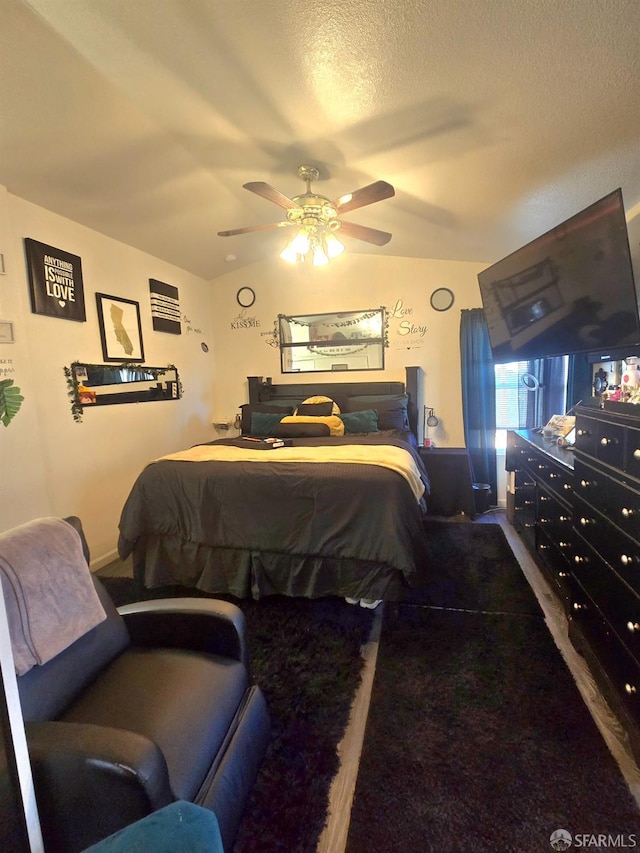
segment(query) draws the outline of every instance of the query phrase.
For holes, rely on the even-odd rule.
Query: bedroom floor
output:
[[[566,619],[563,610],[549,589],[539,569],[508,521],[503,510],[492,510],[467,523],[479,524],[496,522],[501,524],[507,539],[545,615],[547,624],[607,745],[618,763],[632,793],[640,807],[640,769],[625,742],[624,732],[598,690],[583,660],[568,640]],[[349,726],[339,747],[341,766],[331,788],[328,822],[318,846],[318,853],[343,853],[346,846],[349,822],[375,669],[382,613],[379,608],[370,639],[362,651],[366,662],[361,684],[353,703]],[[98,571],[98,575],[113,576],[132,576],[131,561],[115,561]],[[460,517],[442,518],[442,523],[464,520]]]

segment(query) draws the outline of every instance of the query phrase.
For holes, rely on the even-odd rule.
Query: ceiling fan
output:
[[[262,225],[250,226],[218,232],[218,236],[224,237],[291,226],[296,226],[296,233],[280,256],[284,259],[294,263],[310,254],[314,265],[327,264],[330,258],[342,253],[344,247],[334,234],[338,230],[345,236],[380,246],[387,244],[393,235],[387,232],[341,220],[341,215],[395,195],[394,187],[385,181],[380,180],[340,197],[334,201],[311,191],[311,182],[319,179],[319,170],[313,166],[301,165],[296,172],[306,184],[306,190],[303,194],[289,198],[265,182],[251,182],[244,184],[244,188],[286,209],[286,220]]]

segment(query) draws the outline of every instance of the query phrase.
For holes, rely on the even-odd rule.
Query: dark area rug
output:
[[[361,677],[362,663],[360,647],[368,638],[373,620],[373,611],[351,606],[336,597],[312,600],[274,596],[257,601],[214,595],[241,606],[246,618],[253,681],[261,686],[269,707],[272,723],[271,740],[234,847],[234,853],[311,853],[315,850],[326,819],[330,786],[339,765],[337,748],[347,725],[351,703]],[[136,600],[187,595],[208,596],[198,591],[174,587],[142,591],[131,578],[112,578],[100,576],[117,606]]]
[[[422,584],[405,595],[406,603],[427,604],[437,607],[467,609],[475,611],[490,611],[510,612],[542,616],[542,611],[517,565],[501,526],[496,523],[480,523],[427,520],[425,524],[428,544],[428,576]]]
[[[546,626],[540,610],[499,526],[434,522],[433,548],[447,564],[438,591],[455,609],[448,610],[408,602],[387,613],[383,628],[346,853],[394,853],[411,850],[436,853],[524,851],[548,851],[552,832],[560,828],[575,834],[606,834],[638,838],[640,815],[616,764],[597,729]]]

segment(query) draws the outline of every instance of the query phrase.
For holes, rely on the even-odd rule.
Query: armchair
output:
[[[230,850],[269,738],[269,715],[260,688],[250,683],[243,611],[226,601],[184,598],[142,602],[116,609],[98,578],[91,578],[107,617],[43,665],[36,665],[17,678],[46,853],[75,853],[176,800],[190,801],[215,812],[225,850]],[[66,519],[80,536],[87,561],[88,551],[79,518]],[[24,548],[30,548],[29,536],[25,535]]]

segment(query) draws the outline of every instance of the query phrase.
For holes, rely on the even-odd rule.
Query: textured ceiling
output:
[[[322,177],[312,188],[331,199],[381,178],[395,185],[397,196],[345,215],[345,219],[394,233],[389,244],[381,248],[345,238],[348,252],[493,262],[620,185],[628,212],[640,208],[640,5],[633,0],[241,0],[0,0],[0,182],[12,193],[209,279],[230,270],[224,256],[237,255],[236,266],[275,256],[287,238],[281,229],[221,239],[218,230],[280,221],[283,210],[241,188],[246,181],[266,181],[290,197],[305,190],[295,171],[302,162],[318,165]]]

